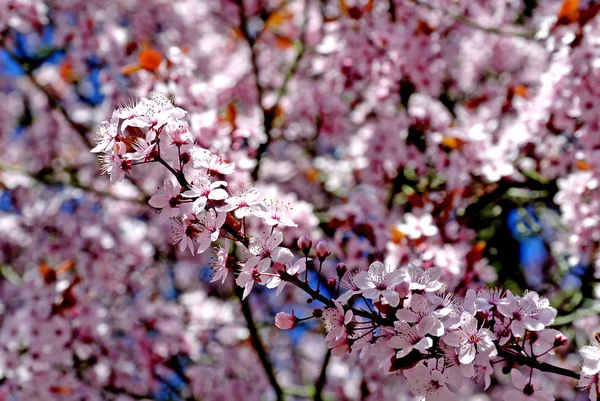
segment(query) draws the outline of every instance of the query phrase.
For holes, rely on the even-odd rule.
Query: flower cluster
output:
[[[597,345],[588,341],[600,327],[600,158],[599,70],[600,4],[591,0],[518,1],[374,0],[119,0],[110,2],[7,0],[0,7],[0,400],[56,401],[157,399],[214,400],[299,398],[361,400],[466,398],[484,388],[491,399],[594,399],[598,398]]]
[[[235,242],[234,264],[228,263],[230,243],[217,249],[213,264],[214,280],[225,281],[229,271],[233,271],[236,284],[243,289],[242,300],[248,296],[256,283],[281,292],[286,283],[291,283],[325,305],[324,310],[317,310],[305,319],[281,312],[275,317],[275,325],[282,329],[293,329],[299,322],[321,316],[327,333],[325,340],[333,355],[355,352],[374,359],[386,372],[402,371],[415,395],[428,399],[458,400],[456,392],[468,380],[482,382],[487,390],[499,363],[511,360],[534,367],[569,341],[559,331],[549,328],[558,313],[546,298],[531,290],[520,296],[498,288],[467,289],[463,297],[450,294],[441,280],[443,270],[434,266],[423,267],[413,264],[398,268],[376,260],[366,269],[351,273],[343,263],[336,267],[337,278],[325,279],[327,287],[336,294],[337,299],[324,297],[320,291],[323,262],[332,255],[328,243],[322,240],[317,242],[311,256],[312,240],[304,235],[296,243],[302,254],[294,263],[294,253],[282,244],[284,235],[280,228],[297,226],[276,202],[261,202],[256,188],[230,197],[226,176],[234,172],[235,166],[207,150],[186,141],[171,140],[172,126],[183,127],[176,119],[185,113],[163,98],[155,97],[129,109],[120,109],[115,112],[112,123],[118,130],[98,138],[98,146],[92,150],[105,152],[104,160],[121,153],[124,160],[134,160],[124,149],[132,135],[139,145],[146,138],[145,146],[157,149],[147,154],[145,163],[160,162],[172,175],[148,202],[164,217],[172,220],[173,243],[182,251],[203,253],[215,242],[221,239]],[[540,389],[539,380],[530,375],[528,379],[517,369],[507,364],[515,389],[506,392],[505,400],[533,398],[540,400],[551,400],[553,395]],[[580,386],[592,388],[591,397],[595,396],[600,368],[600,348],[596,342],[580,351],[584,359]],[[308,282],[308,261],[318,261],[316,290]],[[270,233],[254,237],[248,229],[251,216]],[[437,231],[422,225],[424,235],[433,235]],[[347,291],[339,295],[341,282]],[[407,221],[415,217],[407,214]],[[145,112],[136,112],[140,106]],[[357,307],[358,300],[364,307]]]

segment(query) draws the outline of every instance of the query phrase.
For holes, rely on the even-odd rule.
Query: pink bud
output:
[[[410,293],[410,283],[403,281],[394,287],[394,290],[399,293],[400,298],[407,298]]]
[[[303,235],[298,239],[297,244],[298,246],[305,256],[309,256],[308,255],[312,246],[312,240],[307,235]]]
[[[347,273],[348,269],[348,267],[343,263],[338,263],[336,267],[336,270],[338,277],[342,277]]]
[[[292,314],[290,314],[283,312],[279,312],[275,317],[275,323],[276,327],[277,327],[284,330],[288,330],[293,329],[297,321],[297,319],[294,314],[294,312],[292,309]]]
[[[569,340],[568,339],[567,337],[560,333],[556,335],[553,346],[555,347],[559,347],[567,345]]]
[[[337,282],[338,281],[334,278],[331,278],[327,279],[327,287],[331,290],[335,289]]]
[[[331,253],[327,242],[323,240],[319,240],[316,245],[316,254],[317,256],[321,261],[328,257]]]

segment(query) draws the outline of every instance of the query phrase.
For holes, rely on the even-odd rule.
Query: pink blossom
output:
[[[179,198],[180,192],[180,186],[171,179],[167,177],[164,181],[163,186],[160,193],[152,196],[148,203],[154,208],[161,209],[160,215],[162,221],[179,216],[180,210],[179,206],[181,202]]]
[[[368,271],[363,271],[359,273],[354,277],[354,281],[364,296],[375,301],[386,300],[390,305],[394,307],[398,305],[400,300],[398,293],[393,288],[400,283],[402,271],[394,270],[385,266],[383,263],[376,261],[371,264]]]
[[[226,205],[219,208],[220,211],[228,212],[233,211],[236,218],[241,219],[247,216],[253,215],[260,210],[260,206],[262,202],[258,200],[260,193],[256,188],[252,188],[242,193],[229,197],[225,201]]]
[[[171,228],[172,226],[172,235],[171,237],[173,244],[179,246],[179,249],[182,253],[185,249],[189,249],[193,256],[195,247],[194,242],[196,231],[194,228],[189,225],[189,220],[185,218],[181,221],[177,219],[172,219]]]
[[[274,226],[297,227],[297,224],[292,221],[287,215],[289,210],[287,207],[280,203],[275,201],[270,201],[266,203],[266,210],[259,210],[254,213],[255,216],[262,219],[267,225]]]
[[[509,326],[516,337],[522,337],[524,333],[525,329],[533,331],[537,331],[541,330],[546,326],[552,323],[556,314],[556,310],[549,306],[548,299],[540,298],[537,293],[529,292],[522,297],[514,296],[509,294],[507,301],[499,304],[498,309],[503,315],[509,319]]]
[[[249,251],[252,256],[246,261],[245,265],[247,269],[251,269],[257,266],[262,271],[266,270],[270,265],[272,261],[283,263],[289,263],[293,258],[293,254],[286,248],[277,246],[283,241],[283,235],[280,231],[276,231],[265,240],[254,240],[250,246]]]
[[[411,326],[407,323],[402,321],[398,321],[394,323],[396,334],[386,342],[388,346],[397,350],[396,355],[397,358],[401,358],[409,354],[414,349],[420,351],[425,351],[433,346],[433,339],[424,333],[420,334],[417,326]]]
[[[503,397],[505,401],[551,401],[555,399],[549,392],[540,390],[540,383],[539,379],[525,377],[518,369],[513,369],[511,372],[512,381],[517,390],[510,390],[505,393]]]
[[[410,386],[413,393],[418,396],[429,401],[458,401],[459,399],[455,394],[451,392],[446,384],[446,378],[442,372],[436,369],[431,369],[421,362],[414,367],[403,372]]]
[[[183,192],[183,197],[195,199],[193,203],[193,209],[194,213],[199,214],[203,213],[209,199],[210,200],[223,200],[228,198],[227,192],[222,187],[227,186],[227,183],[223,181],[217,181],[211,182],[210,177],[201,175],[199,176],[191,183],[193,189]]]
[[[589,345],[582,347],[579,352],[583,360],[583,365],[582,370],[583,374],[588,375],[594,375],[600,372],[600,342],[596,341],[592,341]]]
[[[492,332],[484,328],[478,328],[478,323],[474,316],[467,312],[463,312],[461,316],[459,328],[446,334],[443,339],[446,344],[459,348],[459,361],[463,364],[468,364],[474,361],[477,353],[492,357],[498,354],[493,341],[495,337]]]
[[[199,245],[198,250],[197,250],[199,254],[204,252],[209,246],[219,238],[220,230],[224,223],[226,218],[226,213],[217,213],[211,209],[204,215],[204,219],[200,224],[202,228],[198,237]]]
[[[335,308],[326,308],[323,312],[323,319],[325,328],[327,332],[326,341],[330,342],[340,340],[345,334],[346,329],[345,325],[349,324],[352,320],[354,316],[351,310],[344,312],[342,305],[338,302],[334,300]]]
[[[290,314],[283,312],[279,312],[275,317],[275,323],[276,327],[277,327],[284,330],[289,330],[294,328],[297,321],[297,319],[294,314],[294,312],[292,309],[292,314]]]
[[[235,163],[230,163],[224,160],[220,157],[206,150],[202,149],[198,149],[197,151],[192,152],[192,157],[194,168],[201,169],[206,169],[209,175],[220,174],[226,175],[231,174],[235,171]]]
[[[222,285],[224,284],[228,275],[229,269],[227,265],[227,261],[229,250],[229,241],[226,240],[222,246],[213,249],[213,253],[214,255],[211,261],[211,268],[213,271],[211,282],[219,281],[220,279]]]

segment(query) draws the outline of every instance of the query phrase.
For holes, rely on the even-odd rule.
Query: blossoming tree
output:
[[[415,399],[596,400],[600,392],[600,190],[598,86],[600,59],[598,3],[585,1],[297,0],[118,1],[114,2],[13,0],[2,3],[0,24],[2,105],[0,184],[0,400],[335,400]]]

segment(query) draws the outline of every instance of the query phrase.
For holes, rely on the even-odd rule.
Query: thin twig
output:
[[[261,164],[261,160],[273,139],[271,134],[277,110],[286,91],[289,83],[295,74],[306,51],[306,30],[308,22],[308,0],[304,2],[303,20],[300,32],[300,39],[298,43],[298,51],[285,76],[282,84],[278,91],[274,105],[267,109],[262,102],[263,101],[264,89],[260,83],[260,76],[257,58],[258,58],[255,45],[256,41],[249,35],[247,19],[245,15],[244,5],[242,0],[236,0],[239,9],[240,21],[242,33],[247,42],[251,52],[251,61],[257,93],[258,100],[258,104],[262,111],[263,115],[263,122],[266,138],[265,142],[261,143],[257,150],[256,157],[256,164],[251,174],[254,181],[257,180]]]
[[[556,366],[543,362],[538,361],[531,357],[526,355],[516,353],[500,346],[498,348],[498,356],[503,357],[508,360],[513,361],[520,365],[524,365],[542,371],[556,374],[576,379],[580,379],[580,374],[574,371]]]
[[[0,171],[2,171],[24,175],[40,184],[52,186],[53,185],[62,185],[83,190],[83,191],[95,194],[102,197],[109,198],[119,201],[143,204],[147,204],[145,200],[138,200],[130,198],[121,197],[115,194],[109,192],[101,191],[89,186],[83,184],[75,180],[71,180],[67,182],[56,180],[47,176],[43,176],[39,174],[32,173],[21,169],[17,167],[0,163]]]

